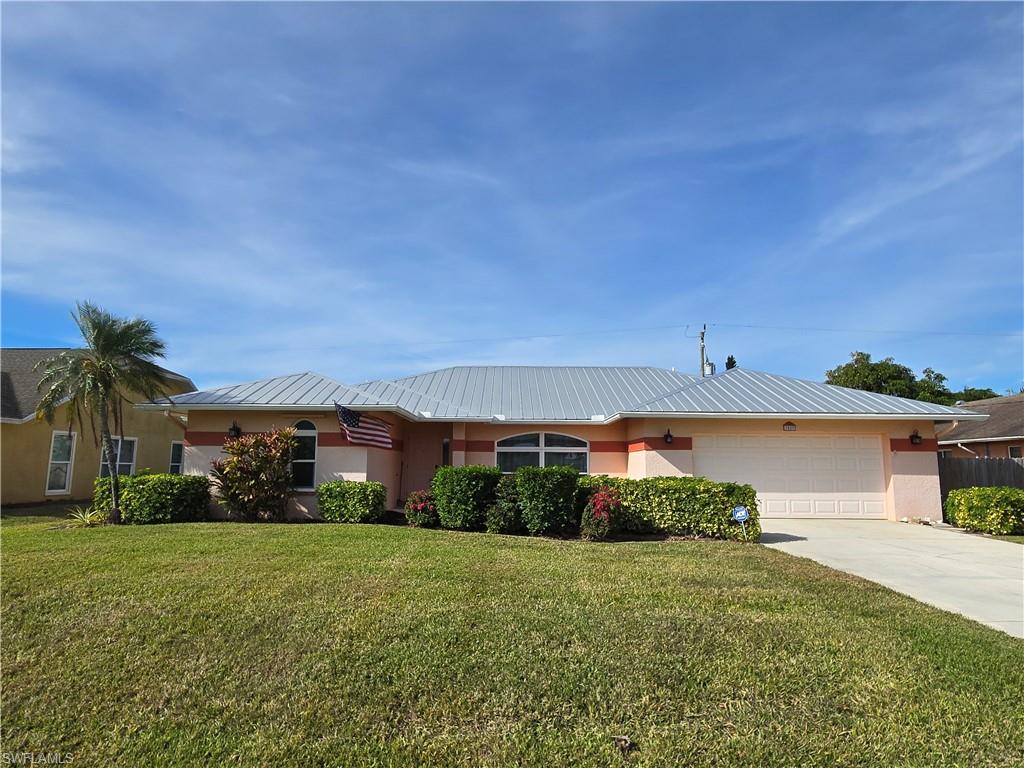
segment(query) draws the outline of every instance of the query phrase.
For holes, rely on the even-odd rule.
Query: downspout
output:
[[[959,423],[958,419],[950,422],[948,426],[943,428],[942,427],[942,431],[936,430],[936,439],[940,438],[944,435],[948,434],[954,431],[957,427]]]
[[[978,457],[978,454],[968,448],[962,443],[958,441],[957,447],[967,452],[976,457]]]

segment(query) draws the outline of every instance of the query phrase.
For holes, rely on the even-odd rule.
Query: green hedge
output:
[[[338,522],[363,523],[376,521],[384,514],[387,492],[384,484],[374,481],[354,481],[336,480],[320,484],[316,489],[319,513],[325,520]]]
[[[750,518],[746,524],[747,541],[757,541],[761,534],[755,491],[751,486],[732,483],[717,483],[701,477],[655,477],[639,479],[616,478],[599,476],[581,476],[578,481],[577,509],[582,511],[596,487],[607,486],[620,491],[622,506],[620,526],[622,530],[634,532],[650,532],[740,540],[744,540],[743,527],[731,519],[732,509],[741,504],[750,510]]]
[[[119,475],[121,495],[120,505],[123,522],[127,524],[147,524],[196,521],[207,518],[210,500],[210,483],[205,475],[149,474],[135,476]],[[112,504],[109,476],[95,479],[93,507],[107,513]]]
[[[479,465],[443,466],[438,468],[432,481],[432,491],[441,526],[448,529],[463,530],[479,530],[484,527],[487,511],[494,501],[496,487],[503,474],[498,468]]]
[[[525,529],[523,523],[519,506],[519,500],[515,477],[511,475],[503,475],[496,488],[495,501],[488,509],[486,517],[485,528],[488,533],[507,534],[516,534],[523,533]]]
[[[952,490],[948,495],[945,508],[946,520],[952,524],[965,529],[997,535],[1024,534],[1024,489],[1005,487],[975,487]]]
[[[549,467],[521,467],[514,474],[519,507],[523,523],[528,532],[534,535],[561,532],[573,525],[578,518],[574,516],[574,505],[579,474],[575,468],[564,466]]]

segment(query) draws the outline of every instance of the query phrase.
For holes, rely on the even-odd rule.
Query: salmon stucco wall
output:
[[[225,455],[221,448],[228,428],[235,422],[244,433],[268,431],[277,428],[291,427],[301,420],[310,420],[317,428],[317,446],[315,476],[315,484],[341,479],[353,481],[376,480],[387,486],[389,507],[394,505],[400,493],[402,439],[405,432],[405,422],[389,414],[381,416],[392,424],[392,438],[395,443],[394,450],[347,445],[334,413],[291,411],[197,411],[189,412],[189,427],[186,436],[184,471],[195,474],[209,474],[211,462]],[[315,519],[319,517],[314,492],[297,492],[290,505],[289,517],[296,519]]]

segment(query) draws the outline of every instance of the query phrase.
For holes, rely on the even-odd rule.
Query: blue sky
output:
[[[1018,387],[1024,379],[1024,204],[1022,6],[1007,4],[679,4],[673,5],[7,4],[2,5],[3,187],[2,341],[6,345],[45,346],[75,343],[68,310],[79,298],[156,321],[169,346],[168,364],[204,387],[311,369],[349,383],[457,364],[611,364],[697,368],[692,324],[709,323],[708,349],[720,366],[731,352],[745,367],[816,379],[855,349],[946,372],[953,386]]]

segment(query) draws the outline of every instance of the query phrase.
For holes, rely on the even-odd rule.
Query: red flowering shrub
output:
[[[622,504],[619,490],[613,487],[601,486],[594,491],[590,496],[583,513],[580,526],[581,537],[590,540],[601,540],[607,538],[610,533],[618,528],[622,512]]]
[[[279,522],[284,520],[293,484],[291,462],[296,443],[294,429],[288,428],[264,433],[254,433],[227,440],[223,448],[228,458],[213,460],[211,473],[213,486],[217,491],[220,503],[226,508],[232,517],[248,521],[262,521]]]
[[[408,524],[415,527],[432,528],[439,526],[439,519],[432,492],[425,490],[418,490],[410,493],[404,507]]]

